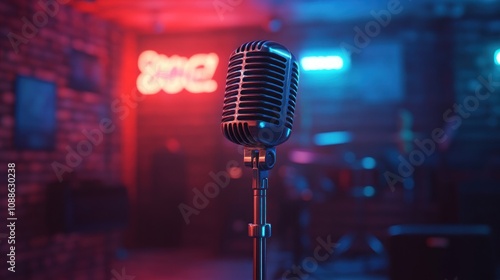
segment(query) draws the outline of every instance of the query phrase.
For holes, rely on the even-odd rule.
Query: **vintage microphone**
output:
[[[292,129],[298,89],[299,74],[297,61],[288,49],[277,43],[270,41],[252,41],[242,45],[234,51],[230,57],[229,62],[223,106],[221,125],[222,132],[227,139],[239,145],[244,145],[244,159],[245,165],[253,169],[252,187],[254,195],[254,202],[253,223],[248,224],[248,235],[254,238],[254,280],[264,280],[266,273],[265,265],[266,259],[266,238],[271,237],[271,225],[266,222],[266,193],[268,186],[268,170],[272,169],[276,161],[276,153],[275,146],[284,142],[289,138]]]

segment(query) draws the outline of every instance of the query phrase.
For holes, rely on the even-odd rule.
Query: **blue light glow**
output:
[[[495,52],[494,57],[495,63],[496,65],[500,65],[500,49],[497,49]]]
[[[350,142],[352,139],[351,133],[343,131],[339,131],[337,132],[329,132],[316,134],[314,137],[314,143],[319,146],[336,145]]]
[[[291,54],[289,52],[285,51],[275,48],[270,48],[270,52],[279,54],[280,55],[284,57],[291,58]]]
[[[341,56],[335,55],[333,56],[307,56],[302,58],[300,62],[302,67],[305,71],[326,70],[340,70],[344,68],[344,60]]]
[[[376,164],[376,160],[374,158],[370,157],[365,157],[361,160],[361,164],[364,169],[371,169],[375,168]]]
[[[277,32],[280,31],[283,25],[282,21],[276,18],[269,21],[268,26],[269,30],[273,32]]]
[[[365,186],[363,189],[363,195],[366,197],[371,197],[375,195],[375,190],[373,186]]]

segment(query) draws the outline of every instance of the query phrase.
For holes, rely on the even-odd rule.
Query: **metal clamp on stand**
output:
[[[271,225],[266,222],[267,211],[266,202],[266,192],[268,188],[268,171],[274,167],[276,160],[276,151],[274,147],[270,148],[253,148],[245,147],[244,152],[244,161],[245,165],[253,169],[252,187],[254,196],[253,223],[248,224],[248,235],[254,238],[254,254],[253,258],[254,272],[254,280],[264,280],[266,273],[265,265],[266,261],[266,238],[271,237]]]

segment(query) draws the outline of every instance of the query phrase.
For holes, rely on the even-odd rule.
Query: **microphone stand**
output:
[[[253,267],[254,271],[253,280],[265,280],[266,276],[266,238],[271,237],[271,225],[266,222],[267,211],[266,202],[266,194],[268,187],[268,170],[272,169],[276,161],[276,151],[274,147],[268,148],[260,148],[244,147],[244,160],[245,166],[252,168],[253,176],[252,180],[253,198],[253,223],[248,224],[248,235],[253,238]]]

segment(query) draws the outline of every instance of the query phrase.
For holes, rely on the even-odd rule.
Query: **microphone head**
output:
[[[292,129],[298,90],[299,72],[298,64],[292,53],[285,47],[275,42],[269,41],[252,41],[242,45],[230,55],[223,106],[221,125],[222,132],[227,139],[237,144],[249,147],[273,147],[284,142],[289,138]]]

